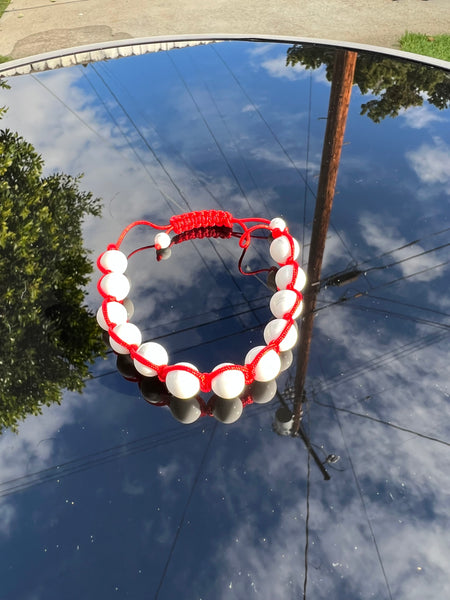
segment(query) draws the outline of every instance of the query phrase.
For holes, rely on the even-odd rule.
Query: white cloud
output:
[[[421,182],[431,184],[439,183],[444,185],[447,194],[450,194],[450,171],[449,167],[450,161],[450,146],[440,138],[434,137],[433,144],[425,143],[415,150],[408,151],[406,156]]]
[[[404,119],[407,126],[414,129],[422,129],[426,127],[431,123],[445,121],[444,117],[439,115],[435,109],[433,110],[427,103],[419,107],[411,107],[400,112],[399,116]]]

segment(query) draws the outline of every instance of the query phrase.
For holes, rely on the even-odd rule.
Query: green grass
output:
[[[400,40],[400,48],[405,51],[428,56],[443,60],[450,61],[450,35],[448,34],[434,35],[436,36],[406,32]]]
[[[0,17],[6,9],[10,2],[10,0],[0,0]]]

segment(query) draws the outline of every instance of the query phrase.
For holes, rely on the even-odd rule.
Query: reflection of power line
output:
[[[59,102],[78,120],[93,133],[100,139],[115,150],[118,150],[112,143],[111,141],[103,136],[90,125],[86,120],[82,118],[80,114],[72,109],[63,99],[54,92],[40,79],[33,74],[29,75],[40,85],[52,96]]]
[[[397,283],[420,275],[429,272],[433,270],[444,266],[450,263],[450,260],[448,260],[443,262],[408,275],[403,276],[376,286],[374,286],[368,291],[359,291],[350,296],[345,295],[340,297],[336,301],[330,302],[322,306],[315,308],[314,312],[316,313],[331,307],[342,302],[346,302],[352,299],[363,297],[370,297],[372,291],[393,285]]]
[[[207,183],[198,171],[197,172],[186,159],[183,153],[180,153],[179,148],[175,148],[171,143],[169,146],[170,156],[176,155],[177,159],[182,163],[203,188],[205,191],[218,206],[223,210],[220,201],[210,188]],[[122,81],[117,78],[114,73],[107,69],[107,65],[105,63],[104,68],[108,73],[109,77],[115,80],[118,85],[121,86],[132,102],[136,102],[140,99],[132,96],[127,86],[124,85]],[[167,136],[161,135],[156,125],[152,122],[151,128],[158,137],[166,144],[168,143]],[[147,116],[138,108],[140,115],[146,120],[146,124],[148,127]]]
[[[406,243],[400,246],[390,250],[386,251],[374,258],[369,258],[362,261],[351,267],[356,268],[369,262],[373,262],[374,260],[378,260],[388,255],[392,255],[394,253],[420,243],[425,240],[438,235],[448,232],[450,228],[447,228],[425,235],[420,238]]]
[[[171,175],[168,170],[151,145],[139,128],[129,112],[120,101],[117,96],[96,68],[92,62],[91,66],[98,77],[103,83],[122,110],[133,127],[137,134],[167,177],[176,191],[177,191],[181,199],[186,203],[186,199],[180,188]],[[180,209],[181,207],[177,204]]]
[[[149,177],[155,187],[166,201],[170,209],[170,202],[174,203],[180,210],[184,210],[174,199],[163,191],[160,187],[140,155],[132,144],[119,123],[94,85],[88,77],[84,69],[82,71],[84,77],[102,104],[105,110],[120,132],[129,147]],[[101,78],[102,82],[105,84],[104,80]],[[95,71],[98,77],[100,75]]]
[[[214,106],[227,133],[239,158],[239,162],[244,166],[248,176],[251,181],[254,188],[260,193],[260,197],[267,212],[267,214],[271,214],[267,205],[263,194],[256,179],[255,178],[250,168],[246,157],[241,150],[240,144],[236,142],[235,138],[229,127],[224,114],[221,110],[212,92],[210,87],[203,77],[202,81]],[[193,60],[191,55],[191,61],[195,64]],[[197,64],[196,66],[198,73],[199,71]]]
[[[369,415],[356,412],[346,408],[338,407],[333,404],[329,404],[319,401],[315,398],[313,398],[314,403],[323,407],[331,408],[336,411],[342,412],[361,418],[367,419],[407,433],[409,433],[415,436],[435,442],[450,447],[450,442],[407,428]]]
[[[0,483],[0,498],[26,490],[31,487],[60,479],[64,477],[85,471],[94,467],[110,463],[120,458],[142,453],[166,444],[175,442],[192,435],[201,429],[200,425],[194,426],[189,430],[181,431],[177,428],[118,445],[68,461],[26,475],[9,480]]]
[[[310,506],[310,489],[311,485],[310,478],[311,469],[310,460],[310,454],[308,451],[307,462],[307,476],[306,499],[306,507],[305,530],[305,537],[304,560],[304,571],[303,594],[303,600],[306,600],[306,595],[308,576],[308,562],[309,540],[309,528]]]
[[[308,179],[297,166],[292,158],[271,126],[258,107],[246,91],[237,77],[229,65],[212,43],[211,48],[216,54],[224,65],[252,107],[252,110],[257,114],[268,130],[279,147],[295,171],[300,177],[304,183],[306,189],[310,191],[314,198],[316,198],[316,194],[310,185]],[[330,222],[331,225],[342,244],[352,259],[355,260],[349,248],[341,235],[335,226]]]
[[[363,270],[358,269],[358,265],[352,266],[351,270],[347,271],[343,271],[339,273],[331,275],[320,282],[321,287],[337,285],[339,286],[357,279],[362,275],[378,270],[384,270],[420,257],[439,250],[449,246],[450,242],[421,252],[411,256],[383,265],[370,267]]]
[[[360,500],[366,521],[368,525],[377,556],[378,560],[385,583],[389,599],[392,600],[392,595],[381,555],[366,505],[358,477],[351,457],[342,426],[340,422],[338,413],[335,411],[336,418],[341,434],[341,435],[353,476]]]
[[[308,104],[308,111],[307,134],[306,154],[305,167],[305,184],[304,191],[303,214],[302,237],[302,265],[305,266],[305,260],[303,252],[305,245],[305,236],[306,218],[307,196],[309,181],[308,183],[309,169],[310,141],[311,137],[311,122],[312,100],[312,71],[310,71],[309,83]]]
[[[378,266],[374,266],[363,270],[367,273],[377,270],[387,269],[414,259],[442,249],[448,247],[450,243],[447,243],[442,245],[434,247],[411,256],[389,263],[385,265]]]
[[[172,64],[174,69],[187,92],[198,113],[216,146],[225,163],[226,164],[242,195],[245,199],[251,212],[253,211],[247,195],[240,182],[224,151],[199,105],[189,86],[170,53],[166,53],[167,56]]]
[[[147,452],[163,445],[180,441],[204,431],[208,426],[203,423],[191,424],[188,430],[176,428],[120,444],[61,463],[18,477],[0,482],[0,497],[9,496],[35,486],[56,481],[64,477],[86,471],[90,469],[110,463],[119,459]],[[272,405],[264,407],[258,407],[258,411],[244,413],[242,419],[254,418],[273,409]]]
[[[217,420],[211,430],[210,436],[204,450],[200,461],[187,499],[171,546],[158,586],[155,593],[154,600],[157,600],[158,597],[166,576],[170,563],[182,529],[183,527],[187,512],[190,505],[191,501],[209,452],[217,426]]]
[[[385,302],[392,303],[412,308],[417,309],[423,311],[430,312],[450,318],[450,314],[428,307],[421,306],[396,299],[389,298],[377,296],[371,293],[370,294],[370,299],[380,300]]]
[[[409,315],[371,306],[362,306],[354,304],[345,303],[341,303],[336,306],[341,306],[362,311],[364,312],[367,311],[374,312],[401,319],[405,320],[409,320],[416,323],[423,324],[447,330],[450,329],[450,325],[445,324],[422,318]]]
[[[198,103],[188,84],[173,58],[169,51],[166,54],[179,78],[186,90],[191,100],[211,137],[230,172],[242,196],[246,201],[251,212],[253,212],[249,199],[223,149]],[[221,255],[213,245],[214,250],[226,271],[227,271],[234,285],[245,299],[246,295],[236,279],[231,272]]]
[[[403,345],[387,353],[383,354],[363,363],[358,367],[352,369],[346,374],[340,374],[328,379],[324,379],[324,383],[318,391],[321,392],[351,380],[362,375],[366,374],[383,366],[385,367],[393,361],[439,342],[445,338],[449,334],[446,333],[430,334],[416,340]]]

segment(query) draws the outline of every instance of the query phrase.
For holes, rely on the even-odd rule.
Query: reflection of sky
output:
[[[337,453],[342,459],[328,468],[333,478],[326,483],[311,460],[309,478],[308,593],[311,598],[447,598],[450,591],[448,568],[449,427],[447,266],[433,268],[449,259],[447,248],[433,249],[448,243],[448,111],[438,111],[428,103],[376,124],[360,115],[361,95],[354,88],[323,270],[325,276],[356,265],[368,273],[348,286],[321,290],[311,354],[304,423],[319,454]],[[135,385],[120,379],[111,356],[97,365],[83,395],[65,394],[63,404],[46,409],[42,417],[29,417],[17,436],[7,433],[0,439],[1,481],[22,478],[0,488],[39,484],[0,499],[0,536],[4,559],[1,570],[2,599],[146,597],[173,598],[299,598],[303,593],[308,471],[307,451],[299,440],[278,437],[270,430],[276,404],[246,407],[240,422],[229,427],[204,419],[187,428],[175,423],[168,410],[147,406]],[[103,218],[85,223],[86,244],[96,256],[131,220],[147,218],[162,224],[173,214],[190,209],[224,208],[241,217],[284,215],[299,240],[309,241],[330,86],[320,70],[312,72],[284,67],[287,46],[222,43],[16,78],[0,102],[10,105],[2,126],[18,131],[43,154],[47,169],[86,174],[82,184],[104,200]],[[237,276],[238,247],[234,240],[210,242],[205,240],[176,247],[169,262],[156,263],[148,250],[133,257],[130,268],[137,323],[155,337],[241,311],[241,316],[164,338],[172,360],[191,360],[204,371],[226,359],[241,363],[249,346],[262,343],[261,323],[268,321],[267,289],[256,279]],[[153,240],[144,229],[129,237],[127,251]],[[262,242],[249,261],[253,267],[264,266],[267,249]],[[94,308],[98,301],[93,284],[88,303]],[[279,380],[280,392],[295,373]],[[218,344],[213,339],[235,333]]]

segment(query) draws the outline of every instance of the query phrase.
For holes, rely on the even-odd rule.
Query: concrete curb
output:
[[[107,58],[101,55],[101,51],[137,46],[173,44],[172,48],[178,44],[187,45],[191,42],[197,44],[215,41],[237,41],[287,43],[304,43],[338,47],[356,51],[366,51],[381,54],[424,64],[450,71],[450,62],[437,59],[430,57],[382,47],[358,43],[345,42],[327,39],[261,35],[257,34],[245,35],[218,33],[210,33],[212,34],[159,36],[109,41],[102,43],[97,43],[54,51],[14,60],[0,64],[0,76],[4,77],[23,73],[24,68],[28,71],[44,70],[38,67],[39,63],[47,63],[60,59],[60,64],[48,68],[62,67],[84,62],[89,54],[95,52],[100,53],[98,60]],[[72,63],[61,60],[67,57],[74,57],[78,55],[86,55],[80,61],[76,60]],[[160,50],[168,49],[161,46]]]

